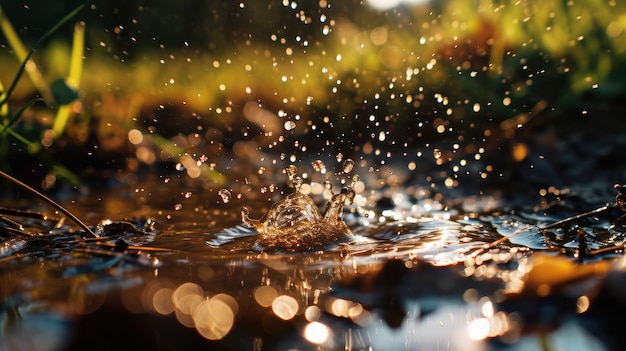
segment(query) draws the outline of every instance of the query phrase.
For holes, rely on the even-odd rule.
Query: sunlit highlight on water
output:
[[[226,336],[232,327],[234,322],[234,313],[230,307],[220,299],[211,298],[213,299],[205,300],[197,306],[193,312],[193,321],[194,319],[196,329],[201,335],[210,340],[218,340]]]
[[[173,294],[172,290],[168,288],[162,288],[155,293],[152,301],[154,310],[158,313],[163,315],[167,315],[173,313],[176,307],[173,302],[172,298]]]
[[[486,338],[489,334],[489,330],[490,326],[489,320],[486,318],[479,318],[470,322],[468,326],[468,333],[470,337],[474,340],[482,340]]]
[[[201,286],[192,282],[186,282],[173,289],[169,287],[169,283],[161,281],[148,286],[144,291],[144,300],[148,300],[151,304],[151,309],[160,315],[168,315],[173,313],[180,324],[188,328],[194,328],[205,338],[211,340],[219,340],[228,334],[234,325],[235,317],[239,310],[239,304],[233,296],[225,293],[220,293],[208,298]]]
[[[281,295],[274,299],[272,303],[272,310],[275,315],[280,318],[284,320],[289,320],[293,318],[297,314],[299,307],[298,301],[294,298],[290,296],[286,295]]]
[[[584,295],[581,295],[577,300],[576,304],[578,313],[583,313],[587,311],[589,309],[590,305],[590,301],[588,297]]]
[[[499,312],[491,317],[478,318],[472,321],[468,324],[467,331],[470,338],[474,340],[483,340],[492,337],[500,336],[508,332],[510,328],[509,320],[506,314],[502,312]]]
[[[307,321],[312,322],[317,321],[320,319],[322,312],[319,307],[315,306],[310,306],[306,308],[304,315]]]
[[[425,4],[429,2],[429,0],[368,0],[367,3],[374,8],[380,10],[386,10],[402,5],[414,5]]]
[[[331,333],[330,329],[324,324],[319,322],[309,322],[304,329],[304,337],[310,342],[316,344],[324,344],[329,340]]]
[[[277,291],[272,287],[267,285],[263,285],[254,289],[253,295],[255,300],[259,305],[263,307],[267,307],[271,306],[274,300],[278,295]]]

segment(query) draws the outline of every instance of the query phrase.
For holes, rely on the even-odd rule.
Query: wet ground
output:
[[[473,195],[453,189],[437,191],[416,183],[397,187],[376,187],[379,177],[365,173],[353,205],[347,207],[343,218],[355,236],[353,242],[301,252],[266,250],[255,243],[256,231],[241,224],[240,210],[245,204],[255,219],[263,216],[273,202],[294,191],[281,181],[259,193],[244,183],[229,188],[230,195],[186,182],[184,177],[147,177],[136,186],[114,185],[105,194],[90,190],[61,197],[61,202],[105,239],[83,239],[88,235],[68,219],[52,228],[56,221],[16,217],[28,232],[47,234],[36,238],[3,233],[0,261],[1,302],[3,327],[0,350],[126,349],[325,350],[618,350],[623,338],[610,316],[626,308],[622,297],[626,275],[623,248],[626,237],[620,208],[605,205],[614,202],[617,190],[607,183],[595,185],[594,197],[579,195],[593,186],[568,189],[547,188],[536,194],[521,194],[517,202],[498,194]],[[326,201],[316,182],[309,179],[311,194],[321,209]],[[31,209],[54,215],[52,210],[24,196]],[[561,220],[598,209],[595,213],[558,224]],[[406,176],[399,168],[394,174]]]
[[[35,104],[13,128],[23,140],[2,139],[3,169],[55,199],[87,225],[86,229],[23,189],[3,181],[2,206],[46,215],[6,212],[0,230],[0,351],[27,350],[428,350],[620,350],[625,341],[622,325],[613,318],[626,312],[626,228],[615,196],[626,181],[624,103],[624,11],[619,3],[541,2],[441,1],[419,5],[411,1],[322,1],[314,2],[179,2],[149,1],[127,6],[112,2],[93,4],[76,20],[85,21],[87,32],[83,81],[67,129],[57,136],[49,131],[58,104]],[[242,207],[247,207],[250,219],[261,219],[274,203],[293,193],[283,170],[292,164],[303,178],[302,192],[310,196],[320,209],[347,185],[356,193],[341,217],[354,236],[312,247],[262,246],[255,230],[242,224]],[[39,22],[58,20],[46,5],[14,3],[8,10],[21,36],[35,40],[48,25]],[[27,89],[10,97],[9,112],[0,110],[5,124],[36,92]],[[10,45],[2,43],[3,64],[17,64]],[[297,211],[285,210],[285,224],[302,224]],[[72,172],[84,182],[73,188],[63,176]],[[22,145],[25,140],[44,148],[37,153]],[[2,70],[4,83],[12,81],[14,70]],[[294,242],[307,229],[309,222],[294,231]],[[37,55],[43,69],[54,65]],[[329,221],[331,229],[345,228]]]

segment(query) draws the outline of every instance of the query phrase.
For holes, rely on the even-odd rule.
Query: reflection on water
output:
[[[81,198],[68,206],[84,219],[94,218],[95,209],[112,208],[108,221],[100,221],[98,230],[110,240],[87,242],[77,240],[80,233],[65,224],[38,241],[16,238],[3,239],[0,273],[3,330],[2,349],[78,349],[96,344],[107,350],[149,346],[157,349],[211,347],[236,350],[339,350],[449,349],[453,350],[536,349],[543,343],[571,349],[611,349],[620,337],[605,329],[599,338],[597,329],[607,324],[606,307],[624,309],[623,301],[616,299],[622,290],[623,268],[610,262],[610,255],[620,254],[620,247],[601,253],[606,259],[579,266],[575,259],[579,241],[568,226],[541,231],[541,227],[576,213],[552,206],[503,213],[489,210],[494,198],[468,199],[475,211],[470,212],[444,200],[403,198],[397,206],[381,208],[353,205],[344,216],[356,240],[331,249],[293,253],[266,252],[256,242],[256,231],[241,225],[238,210],[243,203],[261,214],[272,202],[239,200],[208,202],[198,196],[187,197],[181,210],[171,205],[177,201],[154,202],[148,211],[142,205],[145,195],[129,192]],[[609,211],[574,223],[588,234],[589,250],[622,245],[624,238],[618,212]],[[47,222],[29,221],[31,231],[46,230]],[[540,261],[532,250],[554,253]],[[371,196],[379,199],[386,195],[372,192]],[[544,271],[558,272],[554,278]],[[182,193],[178,188],[169,197]]]
[[[51,160],[89,175],[125,185],[63,199],[72,212],[95,229],[99,237],[85,239],[82,230],[65,219],[20,217],[0,223],[0,350],[218,349],[223,350],[434,350],[618,349],[624,342],[622,326],[610,317],[626,313],[624,244],[626,235],[620,209],[613,207],[555,225],[559,221],[614,201],[609,184],[624,181],[623,137],[621,116],[626,56],[624,4],[614,1],[366,1],[285,1],[198,2],[144,1],[126,6],[117,1],[92,4],[79,20],[90,30],[85,47],[85,72],[78,100],[64,107],[72,111],[66,130],[58,130],[51,103],[19,121],[19,98],[0,109],[4,134],[19,139],[1,143],[3,165],[22,166],[25,174],[45,172],[44,188],[63,187]],[[13,4],[19,36],[39,31],[49,5]],[[43,211],[15,189],[9,206]],[[290,168],[291,184],[283,185],[281,169],[288,163],[306,167],[297,178]],[[59,66],[53,49],[42,65],[28,64],[29,69]],[[2,55],[20,51],[2,42]],[[24,103],[38,93],[25,89]],[[318,205],[330,202],[323,216]]]

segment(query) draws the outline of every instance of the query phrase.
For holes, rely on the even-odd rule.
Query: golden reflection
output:
[[[194,328],[195,324],[192,317],[188,314],[184,313],[179,309],[175,309],[175,316],[179,323],[184,326],[188,328]]]
[[[485,297],[483,299],[482,297],[480,301],[481,305],[481,312],[483,316],[489,318],[493,316],[494,314],[494,308],[493,304],[489,298]]]
[[[191,315],[200,303],[204,302],[204,298],[199,295],[191,294],[187,295],[176,301],[176,306],[178,310],[187,315]]]
[[[203,295],[203,289],[197,283],[188,282],[181,285],[175,289],[172,299],[177,309],[184,309],[183,302],[184,298],[191,295],[199,296]],[[189,312],[184,312],[187,313]]]
[[[281,295],[274,299],[272,303],[272,310],[275,315],[280,318],[284,320],[289,320],[293,318],[297,314],[299,307],[298,301],[294,298],[290,296],[286,295]]]
[[[584,295],[581,295],[577,300],[576,304],[578,313],[583,313],[587,311],[589,309],[590,305],[590,301],[588,297]]]
[[[278,295],[277,291],[272,287],[267,285],[263,285],[254,289],[253,294],[255,300],[259,305],[263,307],[267,307],[271,306],[274,300]]]
[[[197,306],[193,313],[193,319],[195,323],[196,330],[205,338],[211,340],[219,340],[228,334],[234,323],[234,314],[232,309],[223,300],[213,298],[208,300],[205,300]]]
[[[506,333],[511,329],[508,316],[502,312],[498,312],[491,317],[479,318],[472,321],[468,324],[467,331],[470,338],[474,340],[483,340],[487,338],[504,335]]]
[[[239,310],[239,304],[233,296],[225,293],[219,293],[210,298],[206,297],[204,290],[200,285],[192,282],[186,282],[173,289],[169,283],[161,281],[156,281],[147,285],[142,294],[146,304],[149,300],[151,309],[160,315],[168,315],[173,313],[180,324],[188,328],[194,328],[205,338],[211,340],[219,340],[228,334],[234,325],[235,317]]]
[[[319,307],[315,306],[310,306],[306,308],[304,315],[307,320],[307,321],[311,322],[318,321],[321,315],[321,311]]]
[[[468,326],[468,333],[471,339],[476,340],[482,340],[488,337],[490,324],[488,318],[479,318],[470,322]]]
[[[173,293],[172,289],[166,288],[162,288],[155,293],[152,300],[152,305],[154,310],[158,313],[164,315],[168,315],[172,313],[176,308],[174,304],[172,299]]]
[[[236,315],[237,314],[239,310],[239,306],[237,300],[233,297],[232,296],[225,293],[221,293],[212,297],[211,299],[214,300],[220,301],[224,303],[230,308],[234,315]]]
[[[331,330],[325,324],[318,322],[309,322],[304,329],[304,337],[310,342],[316,344],[322,344],[326,343],[329,339],[331,334]]]
[[[129,141],[133,144],[136,145],[140,144],[143,140],[143,135],[141,131],[137,129],[131,129],[128,133],[128,137]]]

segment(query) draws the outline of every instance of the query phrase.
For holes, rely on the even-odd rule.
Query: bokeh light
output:
[[[193,318],[196,330],[204,337],[210,340],[218,340],[226,336],[233,326],[234,320],[234,311],[223,300],[211,298],[213,299],[205,300],[197,306],[193,312]]]
[[[272,303],[272,310],[275,315],[280,318],[284,320],[289,320],[293,318],[297,313],[299,309],[299,304],[297,300],[293,297],[288,295],[281,295],[276,297]]]
[[[273,287],[266,285],[262,285],[254,289],[253,294],[255,300],[260,306],[267,307],[271,306],[274,300],[278,295],[277,291]]]
[[[316,344],[322,344],[326,343],[329,339],[331,335],[331,331],[329,327],[322,323],[318,322],[309,322],[305,327],[303,333],[305,338],[310,342]]]

